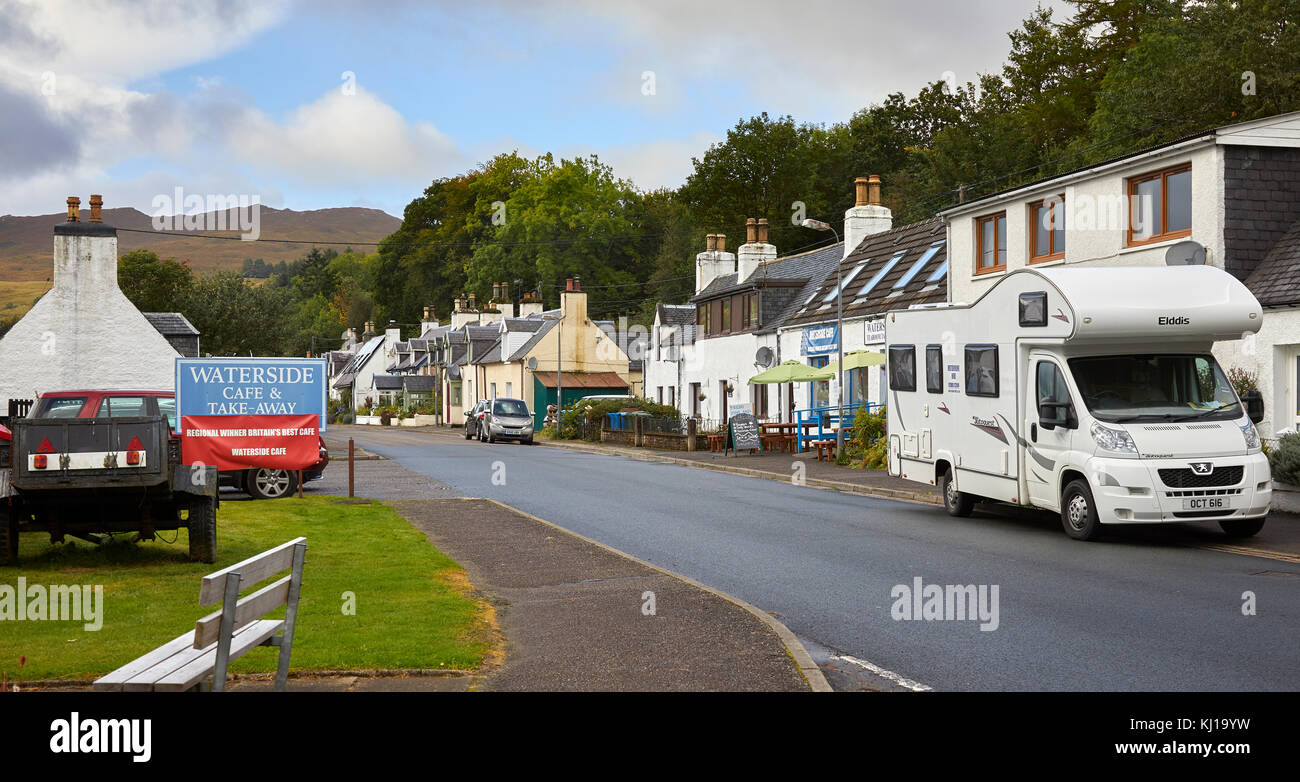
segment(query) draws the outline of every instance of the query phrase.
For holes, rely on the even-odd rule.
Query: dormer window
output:
[[[1129,212],[1128,245],[1134,246],[1189,236],[1191,231],[1191,164],[1179,166],[1135,177],[1128,181]]]

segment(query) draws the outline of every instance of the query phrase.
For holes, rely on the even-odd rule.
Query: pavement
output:
[[[372,462],[417,472],[468,496],[491,498],[739,598],[778,618],[800,641],[835,689],[1068,690],[1277,690],[1300,686],[1300,650],[1293,642],[1300,616],[1300,558],[1281,550],[1298,536],[1300,519],[1277,514],[1256,539],[1232,543],[1212,525],[1186,524],[1115,528],[1099,543],[1080,543],[1065,536],[1053,514],[990,505],[978,507],[969,519],[953,519],[932,504],[865,495],[869,487],[835,491],[791,484],[787,454],[782,480],[726,472],[732,462],[757,464],[757,457],[707,457],[698,462],[652,452],[627,456],[598,447],[552,447],[470,443],[453,432],[355,427],[345,433],[392,462]],[[985,628],[973,621],[899,621],[894,593],[920,579],[928,585],[980,585],[1000,589],[1000,619]],[[380,471],[359,493],[403,491]],[[807,470],[833,468],[852,478],[861,471],[810,462]]]

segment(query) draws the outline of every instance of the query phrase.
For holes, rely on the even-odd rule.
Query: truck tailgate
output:
[[[19,489],[51,488],[74,485],[152,485],[164,482],[167,478],[164,472],[167,462],[167,429],[164,419],[143,417],[84,419],[23,419],[16,421],[13,433],[13,463],[12,484]]]

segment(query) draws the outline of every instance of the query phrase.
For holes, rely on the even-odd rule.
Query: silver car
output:
[[[487,405],[480,428],[480,440],[491,443],[501,440],[513,440],[530,445],[534,443],[534,428],[533,419],[526,402],[518,399],[498,398]]]

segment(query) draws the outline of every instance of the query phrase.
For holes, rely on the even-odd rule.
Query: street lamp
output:
[[[836,333],[838,357],[837,366],[837,381],[838,385],[837,406],[836,454],[838,459],[843,456],[843,401],[844,397],[842,307],[843,288],[842,275],[842,264],[837,264],[837,312]],[[824,232],[830,230],[839,244],[838,234],[830,224],[819,220],[808,218],[801,222],[802,227]]]

